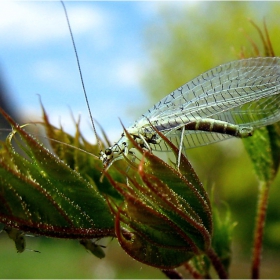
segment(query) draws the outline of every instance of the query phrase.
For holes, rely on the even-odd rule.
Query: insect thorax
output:
[[[127,156],[134,153],[131,150],[134,146],[131,140],[123,133],[119,141],[110,147],[106,149],[100,153],[100,159],[103,163],[103,165],[107,167],[111,165],[115,161],[121,158],[123,155]],[[156,132],[148,130],[143,129],[139,130],[134,126],[127,128],[127,132],[140,147],[146,149],[151,150],[150,144],[159,144],[160,139]]]

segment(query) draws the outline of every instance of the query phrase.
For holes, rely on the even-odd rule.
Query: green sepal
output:
[[[34,138],[24,131],[25,130],[14,122],[2,109],[2,113],[12,126],[13,131],[2,146],[0,157],[0,196],[2,202],[0,206],[0,222],[5,224],[10,227],[29,232],[42,235],[65,238],[88,238],[110,236],[114,236],[114,226],[113,217],[105,200],[96,189],[96,186],[85,179],[56,156],[50,152]],[[21,154],[15,150],[12,141],[15,136],[19,136],[18,143],[18,148]]]
[[[243,140],[244,145],[248,154],[251,159],[255,172],[258,177],[259,181],[270,183],[272,182],[276,175],[279,167],[280,155],[280,124],[279,122],[272,125],[260,128],[255,131],[253,136],[249,138]]]
[[[127,178],[127,183],[119,183],[107,174],[107,176],[114,188],[121,194],[124,199],[122,203],[117,203],[113,200],[108,198],[109,205],[116,218],[115,223],[116,234],[121,245],[128,254],[139,261],[163,269],[168,269],[176,267],[190,260],[193,256],[202,254],[208,250],[211,245],[212,226],[211,211],[211,207],[206,193],[187,159],[182,155],[182,165],[180,170],[176,170],[160,159],[146,150],[141,149],[135,142],[130,135],[126,133],[128,139],[139,153],[143,155],[140,164],[131,163],[129,172],[122,172]],[[174,153],[178,153],[178,149],[174,149]],[[165,139],[162,141],[169,141]]]
[[[217,207],[213,206],[213,226],[214,228],[213,233],[212,246],[227,272],[228,272],[230,266],[232,254],[232,248],[231,250],[232,242],[233,230],[238,223],[232,221],[230,212],[229,207],[225,204],[223,211],[223,215]]]

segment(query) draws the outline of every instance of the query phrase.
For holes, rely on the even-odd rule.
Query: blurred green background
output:
[[[156,22],[143,32],[143,41],[150,56],[150,65],[143,77],[143,85],[150,100],[154,103],[178,87],[197,75],[213,67],[226,62],[237,59],[241,49],[248,53],[253,49],[246,35],[250,36],[257,44],[262,53],[263,49],[260,38],[256,30],[248,20],[249,17],[262,28],[264,17],[266,22],[276,56],[280,54],[280,3],[276,2],[202,2],[204,4],[180,11],[162,7],[161,14],[161,21]],[[165,278],[161,272],[133,260],[124,253],[115,240],[108,239],[102,242],[107,246],[105,259],[100,260],[88,253],[76,242],[68,240],[54,240],[46,238],[28,238],[27,243],[28,248],[41,251],[41,254],[28,251],[22,254],[17,254],[12,242],[3,232],[0,236],[0,257],[1,265],[0,278]],[[233,221],[237,222],[233,238],[233,258],[230,274],[231,278],[250,278],[250,259],[258,188],[258,184],[252,169],[252,165],[242,145],[242,141],[234,139],[217,144],[190,150],[187,153],[199,176],[207,189],[214,188],[215,200],[219,206],[226,200],[231,210]],[[279,175],[271,188],[264,239],[264,246],[261,273],[261,278],[280,278],[280,202]]]

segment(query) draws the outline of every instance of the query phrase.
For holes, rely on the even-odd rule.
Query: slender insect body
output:
[[[221,121],[210,119],[201,119],[201,120],[190,122],[177,129],[178,133],[183,128],[189,132],[189,135],[193,131],[218,133],[224,136],[226,135],[241,138],[245,138],[253,135],[253,127],[249,126],[240,126]],[[129,139],[123,134],[120,140],[111,147],[105,150],[105,152],[101,154],[100,158],[105,166],[108,167],[115,161],[121,158],[124,153],[126,157],[129,153],[134,154],[130,151],[133,147]],[[167,151],[169,150],[167,146],[163,146],[166,148],[160,148],[161,139],[155,130],[154,133],[147,133],[142,127],[142,132],[137,131],[137,134],[134,126],[132,129],[127,128],[127,131],[132,137],[140,147],[144,148],[148,150],[156,150]],[[162,131],[161,127],[155,127],[157,130]],[[177,146],[179,146],[178,139],[177,141]],[[166,135],[168,138],[168,133]]]
[[[132,151],[133,147],[132,142],[128,138],[123,132],[122,136],[118,142],[117,142],[112,146],[108,148],[103,152],[101,150],[99,159],[103,162],[104,166],[108,168],[115,161],[123,157],[123,155],[127,156],[131,154],[131,155],[135,155]],[[151,134],[139,133],[139,131],[136,131],[134,127],[130,128],[128,128],[127,131],[134,140],[139,146],[148,150],[151,150],[150,145],[151,144],[157,144],[160,140],[159,136],[155,133],[155,132]]]
[[[237,125],[232,124],[227,122],[217,120],[209,119],[205,118],[207,119],[202,119],[197,121],[191,122],[185,125],[185,129],[189,131],[192,130],[197,131],[201,131],[219,133],[230,135],[236,137],[243,138],[254,135],[253,134],[253,127],[249,126],[245,126],[245,127]]]
[[[169,147],[161,139],[157,132],[159,131],[177,145],[180,153],[186,149],[208,144],[234,137],[242,138],[252,136],[254,129],[271,124],[280,120],[280,57],[259,57],[230,62],[213,68],[180,87],[159,101],[130,127],[126,129],[128,134],[143,148],[152,151],[169,151]],[[133,155],[133,145],[124,132],[119,141],[100,153],[99,159],[103,162],[104,168],[109,168],[113,162],[125,156]],[[71,36],[84,92],[93,127],[100,148],[101,144],[96,132],[85,89],[76,48],[65,6],[62,2]]]
[[[100,154],[99,158],[103,163],[104,166],[109,167],[112,163],[120,158],[123,154],[127,156],[128,152],[130,149],[131,148],[129,144],[130,142],[126,136],[122,136],[120,140],[112,146],[100,152]]]
[[[235,61],[221,65],[206,72],[177,89],[154,105],[151,109],[126,130],[144,149],[159,151],[168,151],[169,147],[158,137],[157,130],[162,133],[178,146],[182,150],[212,143],[233,137],[243,138],[252,136],[255,128],[271,124],[280,120],[280,84],[280,57],[260,57]],[[121,139],[111,147],[107,149],[110,155],[106,157],[106,151],[100,158],[106,167],[110,166],[114,161],[121,158],[123,154],[128,155],[132,146],[129,140],[123,134]]]

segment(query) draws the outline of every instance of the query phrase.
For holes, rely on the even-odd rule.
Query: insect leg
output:
[[[177,168],[179,169],[181,158],[182,150],[183,146],[183,142],[185,130],[185,126],[182,127],[182,128],[180,140],[179,150],[177,164]]]
[[[152,152],[151,148],[149,144],[146,140],[144,136],[141,134],[139,134],[139,137],[143,140],[144,144],[149,151]]]

